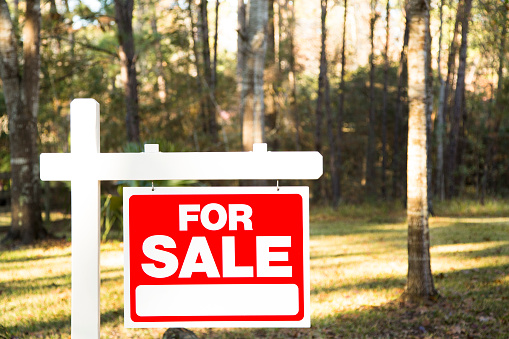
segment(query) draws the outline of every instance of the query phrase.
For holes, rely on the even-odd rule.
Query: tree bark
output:
[[[400,128],[403,117],[404,101],[403,103],[404,82],[407,76],[407,52],[409,36],[410,13],[407,9],[406,14],[406,20],[403,44],[400,55],[400,60],[398,68],[398,78],[396,102],[394,122],[394,132],[393,149],[392,170],[393,171],[392,184],[393,198],[397,198],[402,192],[402,182],[404,182],[401,177],[404,173],[401,167],[405,164],[402,160],[402,141]]]
[[[406,288],[403,296],[406,301],[417,301],[425,299],[431,299],[437,295],[434,285],[430,265],[427,187],[427,129],[426,114],[427,96],[426,83],[427,63],[426,59],[427,41],[427,36],[429,29],[429,5],[423,0],[411,0],[409,4],[410,20],[408,54],[408,86],[409,104],[407,186],[408,251],[408,272]]]
[[[37,142],[38,138],[37,125],[37,120],[39,101],[40,43],[40,33],[41,21],[40,2],[36,0],[27,0],[24,26],[23,31],[23,76],[20,72],[21,67],[18,58],[16,35],[7,4],[4,0],[0,0],[0,65],[0,75],[2,79],[5,99],[9,121],[9,133],[12,181],[11,190],[11,211],[12,217],[11,226],[4,241],[13,241],[20,240],[26,244],[31,243],[35,240],[44,238],[48,235],[42,224],[41,211],[41,193],[39,164]]]
[[[243,85],[243,76],[245,71],[247,67],[246,63],[247,55],[246,57],[247,49],[247,34],[246,11],[246,6],[243,0],[238,0],[237,17],[237,31],[238,35],[237,42],[237,65],[236,69],[237,91],[239,99],[239,115],[241,128],[240,129],[240,138],[241,144],[243,139],[243,108],[245,105],[243,93],[242,89]]]
[[[384,199],[387,197],[387,184],[386,180],[387,158],[387,110],[388,82],[389,62],[388,53],[389,49],[390,31],[390,1],[388,0],[386,6],[386,37],[384,53],[384,72],[383,95],[382,120],[382,155],[381,192]]]
[[[268,141],[271,149],[276,150],[279,148],[279,122],[279,113],[277,100],[278,94],[278,88],[280,85],[280,76],[276,53],[276,40],[274,0],[267,0],[268,8],[267,41],[267,47],[265,63],[265,79],[264,83],[265,89],[265,124],[270,134],[270,137]],[[281,18],[279,15],[279,22],[281,22]],[[280,7],[278,13],[281,14]]]
[[[432,39],[430,30],[428,29],[426,33],[426,133],[427,171],[427,189],[428,211],[429,215],[434,215],[432,197],[433,188],[432,185],[432,145],[431,141],[432,129],[433,97],[433,80],[432,57],[431,49]]]
[[[338,109],[337,124],[338,124],[337,131],[337,137],[336,166],[338,179],[338,203],[340,202],[342,194],[341,184],[342,172],[341,170],[342,166],[342,151],[341,149],[342,145],[343,133],[342,129],[343,125],[344,110],[345,92],[345,82],[346,52],[346,34],[347,24],[348,2],[349,1],[345,0],[344,5],[343,30],[342,35],[341,58],[341,67],[340,80]]]
[[[440,25],[439,34],[437,68],[437,72],[440,85],[439,98],[437,113],[437,127],[436,131],[437,147],[437,151],[436,186],[436,191],[441,200],[445,200],[444,168],[444,159],[443,155],[444,145],[444,139],[445,123],[443,106],[445,98],[445,82],[441,72],[441,58],[442,50],[443,28],[443,12],[444,0],[441,0],[439,8]]]
[[[140,142],[138,96],[138,85],[136,71],[136,64],[135,49],[132,24],[133,8],[133,0],[115,0],[115,19],[118,29],[119,51],[119,55],[121,63],[121,72],[124,88],[124,99],[126,107],[126,118],[127,142]]]
[[[155,71],[157,78],[158,97],[161,103],[165,104],[167,99],[168,93],[168,87],[166,78],[164,74],[163,61],[163,57],[161,49],[161,37],[158,31],[157,22],[157,2],[154,2],[151,4],[152,8],[152,16],[150,21],[152,32],[155,38],[154,48],[156,59]]]
[[[209,40],[208,19],[207,0],[201,0],[200,5],[200,18],[201,18],[199,27],[200,33],[200,38],[202,50],[203,72],[203,81],[205,81],[204,88],[204,98],[206,110],[206,131],[214,144],[218,142],[218,137],[216,113],[214,102],[212,71]]]
[[[214,98],[215,96],[215,90],[217,86],[217,62],[218,36],[219,14],[219,7],[220,3],[219,0],[216,0],[215,7],[215,16],[214,37],[214,41],[213,46],[214,54],[212,66],[212,74],[211,89],[214,94]]]
[[[447,65],[447,74],[444,82],[443,97],[441,101],[442,117],[444,124],[444,128],[443,132],[445,135],[445,127],[449,111],[449,94],[453,86],[452,87],[456,64],[455,60],[459,41],[458,36],[460,22],[463,9],[463,2],[459,1],[458,5],[452,39],[449,51]],[[449,189],[449,183],[452,178],[451,174],[448,172],[449,168],[449,162],[446,163],[444,158],[444,186],[443,190],[446,198],[450,198]]]
[[[378,19],[378,15],[376,12],[377,0],[371,0],[370,36],[371,52],[369,58],[370,67],[369,78],[370,85],[369,90],[369,100],[370,104],[368,120],[368,135],[366,159],[366,191],[369,196],[373,196],[376,192],[375,181],[376,183],[375,160],[376,156],[375,141],[376,108],[375,95],[375,75],[374,46],[374,36],[376,20]]]
[[[464,107],[466,64],[468,40],[468,26],[472,2],[472,0],[465,0],[462,16],[462,39],[460,49],[459,63],[455,95],[454,100],[453,114],[451,124],[451,129],[449,139],[448,162],[448,170],[447,172],[449,177],[448,184],[448,198],[450,198],[456,194],[455,183],[455,174],[459,165],[458,162],[458,142],[460,131],[460,119],[462,118]]]
[[[337,169],[336,152],[336,141],[334,123],[332,115],[330,99],[330,86],[327,71],[328,67],[326,51],[327,50],[326,46],[327,32],[326,26],[327,6],[327,0],[321,0],[321,49],[320,60],[319,83],[316,114],[317,116],[323,117],[324,113],[326,117],[327,131],[327,137],[329,145],[329,167],[331,179],[332,204],[335,208],[339,203],[339,185]],[[317,127],[317,138],[320,139],[320,132]]]
[[[499,52],[499,57],[498,55],[499,63],[497,73],[498,78],[495,103],[498,109],[502,112],[502,99],[504,76],[503,78],[504,63],[506,51],[505,52],[506,39],[508,27],[508,12],[509,2],[508,0],[504,0],[501,6],[501,11],[502,17],[501,24],[502,30],[500,39]]]
[[[238,35],[237,44],[237,67],[236,71],[238,88],[240,94],[241,89],[242,85],[242,78],[246,65],[245,65],[247,45],[247,37],[246,10],[246,6],[243,0],[238,0],[238,4],[237,13],[238,11],[237,20],[237,31]]]
[[[300,152],[301,148],[300,125],[300,117],[298,108],[297,103],[297,79],[295,53],[294,33],[295,31],[295,9],[293,1],[290,5],[291,7],[290,12],[291,16],[289,20],[288,38],[290,47],[289,66],[289,78],[291,90],[290,108],[292,113],[295,131],[294,136],[295,150]]]
[[[253,143],[260,143],[264,141],[264,74],[267,39],[268,5],[266,0],[251,0],[249,4],[249,9],[247,29],[247,37],[246,66],[242,78],[241,104],[242,127],[242,144],[245,151],[252,150]]]

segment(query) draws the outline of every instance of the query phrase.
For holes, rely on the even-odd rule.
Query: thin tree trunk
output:
[[[243,91],[243,76],[245,72],[247,67],[246,63],[247,53],[247,35],[246,12],[246,6],[243,0],[238,0],[237,31],[238,35],[237,42],[237,65],[236,69],[237,87],[237,91],[239,98],[239,115],[241,128],[240,129],[240,139],[242,143],[243,137],[243,128],[244,112],[243,110],[246,104],[245,101],[245,97]]]
[[[384,73],[383,96],[382,119],[382,176],[381,191],[383,198],[387,198],[387,184],[386,179],[387,157],[387,111],[388,81],[389,61],[388,54],[390,35],[390,1],[388,0],[386,6],[386,39],[384,53]]]
[[[270,130],[271,137],[269,141],[272,149],[277,150],[279,146],[278,134],[278,116],[277,101],[279,81],[279,68],[276,63],[276,48],[275,43],[276,41],[274,0],[268,0],[268,23],[267,28],[268,32],[267,37],[267,48],[265,64],[265,97],[266,125],[269,132]],[[282,21],[280,17],[278,21]]]
[[[188,8],[190,20],[191,28],[191,36],[192,48],[194,56],[194,62],[196,70],[196,87],[199,94],[200,115],[199,119],[199,123],[203,132],[207,132],[207,124],[208,116],[206,112],[205,96],[204,81],[202,81],[202,75],[201,58],[200,54],[198,50],[199,41],[201,40],[201,36],[202,35],[198,34],[197,24],[199,27],[200,23],[196,24],[194,18],[192,0],[188,0]],[[201,15],[198,15],[198,18],[201,18]]]
[[[322,128],[324,115],[325,97],[327,89],[327,70],[326,47],[326,24],[327,4],[327,0],[321,0],[321,46],[319,70],[317,99],[316,104],[316,121],[314,138],[315,146],[315,151],[322,152]],[[325,188],[323,179],[317,181],[315,185],[315,193],[317,200],[325,199]]]
[[[248,151],[252,149],[253,143],[260,143],[264,141],[264,76],[265,60],[267,44],[267,33],[268,7],[267,0],[250,0],[247,30],[247,53],[246,68],[243,75],[241,99],[242,131],[242,142],[244,150]]]
[[[436,186],[438,195],[442,201],[445,199],[444,170],[444,159],[443,155],[444,143],[444,133],[445,127],[444,112],[443,108],[445,91],[445,82],[441,72],[441,56],[442,50],[443,28],[443,12],[444,0],[441,0],[439,10],[440,23],[439,34],[437,68],[437,72],[440,85],[439,98],[437,113],[437,127],[436,131],[437,145],[437,157],[436,180],[437,184]]]
[[[449,111],[449,94],[452,89],[452,85],[455,72],[455,68],[456,64],[455,62],[458,45],[459,41],[458,40],[459,25],[460,25],[463,8],[463,2],[459,1],[456,16],[454,29],[448,56],[447,69],[447,73],[446,77],[443,91],[442,108],[442,119],[444,122],[443,134],[447,133],[445,127],[447,119],[447,115]],[[443,181],[444,186],[443,191],[444,189],[445,198],[450,198],[449,189],[450,186],[449,183],[452,179],[451,173],[449,173],[449,163],[445,163],[445,158],[444,161],[444,183]]]
[[[152,7],[152,13],[150,21],[152,32],[155,38],[154,48],[156,59],[155,71],[157,78],[158,96],[161,103],[165,105],[167,98],[168,94],[167,85],[167,81],[164,75],[163,62],[163,57],[161,49],[161,37],[158,31],[157,22],[157,2],[154,1],[151,5]]]
[[[368,121],[368,135],[366,161],[366,191],[369,196],[373,196],[376,192],[375,181],[376,183],[375,160],[376,156],[375,141],[376,108],[375,95],[375,75],[374,46],[374,39],[375,25],[379,15],[376,12],[377,0],[371,0],[370,38],[371,50],[369,61],[370,65],[369,80],[370,84],[369,91],[369,101],[370,103]]]
[[[502,19],[501,24],[502,30],[500,39],[499,52],[499,62],[497,74],[498,78],[496,94],[496,98],[495,102],[498,110],[502,111],[502,103],[503,83],[504,79],[503,75],[505,54],[506,54],[505,48],[508,25],[508,13],[509,1],[505,0],[501,6]]]
[[[331,179],[332,199],[332,204],[335,208],[339,202],[339,187],[336,157],[336,141],[334,123],[332,115],[330,99],[330,86],[327,72],[328,64],[327,65],[326,46],[327,32],[326,28],[327,0],[321,0],[321,27],[322,31],[321,36],[321,54],[320,61],[319,84],[319,88],[317,106],[317,116],[319,115],[323,116],[323,111],[324,109],[327,121],[327,135],[329,146],[329,166]]]
[[[207,0],[201,0],[200,5],[200,14],[201,18],[199,27],[200,31],[202,47],[203,71],[203,81],[205,81],[205,90],[204,97],[206,108],[207,126],[207,131],[214,144],[218,142],[218,136],[216,114],[214,103],[215,100],[213,90],[212,68],[210,54],[208,20]]]
[[[409,31],[410,15],[408,9],[406,12],[406,19],[403,43],[400,55],[400,60],[398,68],[398,77],[397,92],[394,122],[393,158],[392,163],[392,169],[393,173],[392,182],[393,197],[396,198],[402,193],[402,178],[403,172],[401,168],[403,164],[401,151],[402,147],[402,142],[400,134],[400,128],[403,117],[403,111],[404,105],[403,100],[404,84],[407,74],[407,51],[409,35]]]
[[[291,99],[290,104],[295,130],[294,136],[295,148],[297,151],[301,151],[300,128],[300,117],[298,109],[297,100],[297,88],[295,52],[294,40],[295,24],[295,10],[294,3],[290,4],[291,8],[291,18],[289,19],[289,23],[288,38],[290,47],[289,66],[289,78],[291,90]]]
[[[427,36],[429,29],[429,5],[423,0],[413,0],[409,3],[410,23],[408,54],[408,78],[409,108],[408,141],[407,208],[408,230],[408,274],[406,288],[403,296],[405,300],[411,301],[426,300],[432,299],[437,293],[434,286],[430,262],[427,187],[427,129],[426,114],[427,96],[426,83],[427,63],[426,59],[427,41]]]
[[[464,111],[465,82],[466,62],[468,41],[467,43],[468,33],[468,26],[472,2],[472,0],[465,0],[464,10],[462,14],[462,39],[460,49],[458,72],[456,88],[454,99],[453,116],[452,115],[451,129],[449,138],[448,167],[448,174],[450,178],[448,182],[448,198],[452,197],[456,193],[455,184],[455,173],[458,167],[458,141],[460,133],[460,120]]]
[[[0,0],[0,56],[0,74],[3,84],[4,95],[9,121],[9,132],[11,167],[11,208],[12,216],[10,229],[3,241],[11,241],[20,240],[27,245],[37,239],[44,238],[48,235],[42,224],[41,211],[41,188],[39,182],[39,164],[37,142],[37,119],[39,103],[40,40],[41,14],[39,0],[26,0],[25,24],[23,31],[23,54],[24,60],[23,75],[20,74],[20,65],[18,61],[15,27],[11,21],[9,9],[5,0]]]
[[[115,0],[115,18],[118,29],[119,51],[119,55],[121,62],[121,71],[124,88],[124,95],[126,110],[126,118],[127,140],[130,142],[140,142],[138,96],[138,85],[136,71],[136,64],[135,49],[132,25],[133,6],[134,6],[133,0]]]
[[[344,108],[345,92],[345,80],[346,54],[346,32],[347,24],[348,2],[349,1],[345,0],[344,5],[343,30],[342,35],[341,60],[340,88],[338,108],[338,112],[337,121],[338,125],[337,130],[337,135],[336,168],[338,172],[338,205],[340,201],[342,196],[341,184],[342,172],[342,153],[341,149],[343,136],[342,126],[343,127]]]
[[[215,96],[215,92],[217,85],[217,63],[218,35],[219,13],[219,7],[220,3],[219,0],[216,0],[215,7],[215,16],[214,37],[214,41],[213,46],[214,54],[212,68],[212,74],[211,89],[214,94],[214,98]]]
[[[427,136],[426,140],[427,164],[427,187],[428,211],[429,215],[434,215],[432,199],[432,148],[431,140],[432,130],[432,119],[431,121],[433,110],[433,78],[432,59],[431,48],[432,38],[429,28],[426,33],[426,104],[426,130]]]

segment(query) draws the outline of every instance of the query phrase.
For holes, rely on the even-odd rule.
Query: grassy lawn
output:
[[[327,209],[311,209],[311,293],[312,327],[308,329],[192,329],[201,338],[483,338],[508,338],[509,332],[509,201],[489,201],[483,207],[471,202],[454,202],[435,206],[438,217],[431,217],[432,267],[436,286],[442,296],[435,304],[415,306],[402,305],[397,301],[404,288],[407,267],[405,211],[401,208],[390,205],[342,206],[338,212]],[[70,338],[70,309],[71,253],[69,241],[62,240],[41,243],[34,246],[1,250],[0,255],[0,338]],[[121,241],[109,241],[101,245],[101,338],[161,338],[165,329],[124,329],[123,321],[123,250]],[[59,234],[68,232],[68,220],[60,219],[57,224]],[[0,212],[0,224],[9,217]],[[52,220],[66,217],[55,215]]]

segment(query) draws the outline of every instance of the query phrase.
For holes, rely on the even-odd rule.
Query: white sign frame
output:
[[[276,328],[310,328],[310,265],[309,242],[309,187],[293,187],[176,187],[156,187],[153,192],[150,187],[144,188],[124,188],[124,192],[123,196],[124,202],[124,322],[126,328],[162,328],[197,327],[215,328],[222,327],[248,327],[257,328],[262,327],[267,328],[271,327]],[[129,215],[129,198],[134,195],[168,195],[167,194],[178,195],[190,194],[197,195],[201,194],[205,195],[218,194],[233,194],[237,195],[246,194],[297,194],[302,197],[303,219],[303,269],[304,279],[303,283],[304,309],[304,315],[302,320],[296,321],[194,321],[172,322],[163,321],[161,322],[136,322],[131,319],[130,280]],[[188,296],[188,302],[193,305],[198,305]]]
[[[70,106],[70,129],[71,153],[43,153],[40,157],[40,178],[44,181],[71,181],[71,228],[72,248],[71,304],[71,338],[76,339],[98,339],[100,335],[100,219],[100,180],[174,180],[178,179],[207,180],[266,179],[317,179],[323,174],[323,158],[319,152],[268,152],[265,144],[254,144],[252,152],[158,152],[158,145],[145,145],[145,152],[137,153],[100,153],[100,116],[99,103],[93,99],[74,99]]]

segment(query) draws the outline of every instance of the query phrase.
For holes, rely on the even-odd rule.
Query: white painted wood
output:
[[[98,180],[184,180],[188,179],[201,180],[263,179],[316,179],[321,176],[323,169],[322,165],[323,159],[319,152],[176,152],[159,152],[157,153],[99,153],[88,159],[87,171]],[[61,153],[57,154],[46,153],[41,155],[41,180],[71,180],[73,175],[72,165],[75,161],[72,154]]]
[[[90,339],[99,338],[100,332],[100,267],[99,263],[100,241],[100,182],[93,176],[89,175],[90,165],[90,155],[96,154],[100,151],[99,130],[99,105],[95,100],[87,99],[76,99],[71,104],[71,152],[74,161],[71,163],[73,176],[71,182],[71,226],[72,248],[72,262],[71,335],[73,339]]]
[[[267,152],[267,144],[265,143],[257,143],[253,144],[253,152]]]
[[[144,144],[144,152],[147,153],[154,153],[159,152],[159,144]]]

